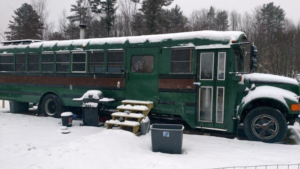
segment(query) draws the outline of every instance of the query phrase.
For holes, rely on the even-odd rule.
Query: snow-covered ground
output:
[[[95,127],[79,126],[80,121],[73,121],[73,126],[68,129],[72,132],[68,134],[61,134],[60,129],[60,119],[39,116],[35,116],[9,113],[7,104],[5,109],[0,108],[0,169],[88,169],[100,168],[107,169],[148,169],[157,168],[180,169],[184,168],[188,169],[193,168],[214,168],[236,166],[246,166],[276,164],[291,164],[300,163],[300,145],[271,144],[218,137],[199,135],[192,135],[184,134],[183,141],[183,154],[178,155],[151,152],[151,134],[137,137],[130,132],[121,130],[117,128],[108,130],[103,127]],[[300,131],[298,122],[294,127],[295,131]]]

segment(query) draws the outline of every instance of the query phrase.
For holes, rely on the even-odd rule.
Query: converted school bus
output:
[[[257,60],[255,47],[251,45],[251,56],[245,56],[246,36],[243,32],[230,32],[200,31],[196,32],[144,36],[60,41],[40,41],[27,40],[3,42],[0,48],[0,99],[10,100],[21,105],[31,103],[38,103],[41,110],[45,115],[59,117],[65,107],[80,107],[80,103],[71,100],[80,97],[88,90],[101,90],[105,97],[113,97],[117,102],[112,103],[107,107],[114,109],[122,100],[127,99],[150,101],[154,102],[154,108],[150,111],[151,115],[176,117],[180,117],[193,128],[198,128],[235,133],[238,125],[243,124],[247,135],[251,140],[259,140],[269,142],[280,141],[286,135],[288,123],[293,124],[299,112],[299,104],[298,100],[299,90],[298,84],[295,80],[278,76],[252,73],[244,74],[244,60],[250,58],[252,70],[256,70]]]

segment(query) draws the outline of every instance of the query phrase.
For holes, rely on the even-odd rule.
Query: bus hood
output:
[[[247,81],[250,83],[253,83],[258,84],[256,83],[270,84],[274,83],[279,84],[287,84],[294,85],[298,86],[299,84],[296,80],[291,78],[275,75],[268,74],[256,73],[249,73],[251,74],[246,74],[242,75],[242,80],[238,83],[240,84],[244,84],[246,80]]]

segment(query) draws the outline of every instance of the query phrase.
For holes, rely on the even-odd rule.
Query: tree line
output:
[[[87,25],[85,37],[91,38],[115,37],[154,34],[183,32],[192,31],[209,30],[228,31],[228,30],[245,32],[250,42],[254,42],[258,49],[259,61],[258,72],[271,73],[286,76],[293,77],[300,72],[300,49],[299,45],[300,37],[300,23],[296,24],[285,17],[285,10],[273,3],[264,4],[254,9],[252,13],[245,12],[243,15],[235,11],[228,11],[215,8],[216,7],[204,8],[193,11],[190,16],[186,16],[178,5],[170,9],[165,8],[172,4],[173,0],[78,0],[69,8],[73,15],[67,16],[65,9],[58,20],[58,30],[54,29],[56,24],[48,21],[47,0],[31,0],[30,4],[24,3],[21,7],[14,11],[14,15],[8,26],[9,31],[4,33],[0,31],[0,36],[4,37],[8,40],[25,39],[60,40],[75,39],[79,39],[79,25],[83,24]]]

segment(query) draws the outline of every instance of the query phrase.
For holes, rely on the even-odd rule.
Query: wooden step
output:
[[[125,105],[121,105],[117,107],[117,108],[119,112],[124,112],[122,111],[128,110],[132,113],[138,112],[142,112],[144,116],[147,116],[151,109],[150,110],[147,106],[143,105],[133,105],[133,106],[129,104]]]
[[[137,119],[139,123],[141,122],[144,117],[144,116],[143,114],[135,113],[129,113],[129,114],[122,112],[114,112],[116,113],[112,113],[111,115],[113,119],[114,120],[115,120],[120,117],[124,117],[126,121],[127,120],[132,119]]]
[[[140,123],[139,122],[131,121],[127,121],[121,122],[118,120],[109,120],[105,122],[107,126],[107,129],[111,129],[114,125],[119,125],[120,129],[123,129],[125,127],[130,127],[134,128],[132,130],[133,133],[137,133],[139,129],[140,125]]]

